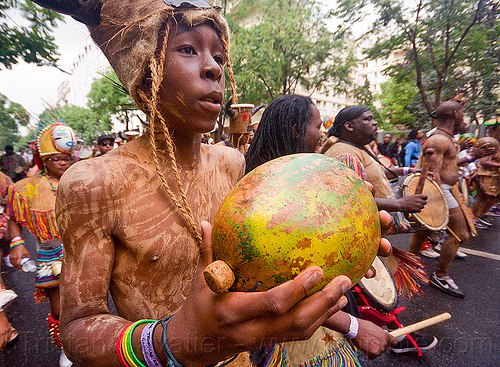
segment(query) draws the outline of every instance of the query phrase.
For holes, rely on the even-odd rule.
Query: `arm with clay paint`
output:
[[[99,177],[103,177],[101,168],[92,165],[90,160],[87,166],[80,164],[67,171],[59,184],[56,203],[56,217],[64,246],[63,269],[61,277],[61,321],[60,326],[61,338],[66,353],[75,364],[85,366],[120,366],[116,351],[116,341],[121,330],[131,322],[120,317],[111,315],[108,306],[108,296],[112,267],[114,262],[115,248],[109,226],[109,215],[106,211],[107,205],[103,205],[104,186]]]

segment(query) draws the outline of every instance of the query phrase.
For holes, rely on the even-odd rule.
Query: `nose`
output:
[[[219,82],[222,76],[223,72],[222,66],[214,59],[212,55],[207,55],[205,64],[204,65],[202,71],[202,75],[204,78],[211,79]]]

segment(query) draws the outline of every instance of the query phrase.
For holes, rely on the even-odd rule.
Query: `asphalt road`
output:
[[[465,367],[474,366],[491,367],[500,366],[500,343],[498,338],[500,327],[500,296],[498,283],[500,279],[500,218],[492,218],[494,225],[489,231],[480,230],[479,236],[470,240],[463,246],[467,249],[481,251],[480,256],[470,254],[466,260],[455,260],[451,269],[451,275],[459,286],[467,295],[465,299],[458,299],[445,294],[430,286],[424,286],[424,296],[416,296],[410,301],[401,298],[400,305],[409,307],[399,315],[401,322],[407,325],[444,312],[450,312],[452,319],[430,327],[421,332],[436,336],[439,341],[437,347],[424,353],[423,358],[414,353],[398,355],[389,352],[374,360],[369,360],[360,352],[360,359],[363,366],[396,366],[400,367],[441,366]],[[36,305],[33,299],[34,275],[7,268],[2,262],[2,275],[7,287],[15,290],[18,296],[7,309],[9,319],[20,334],[17,342],[0,353],[0,367],[58,367],[59,350],[51,346],[46,327],[46,318],[49,311],[48,303]],[[392,243],[402,249],[407,250],[410,235],[396,235],[388,237]],[[427,266],[429,275],[434,269],[438,260],[423,258],[422,262]],[[25,233],[29,251],[35,256],[34,242],[31,235]]]

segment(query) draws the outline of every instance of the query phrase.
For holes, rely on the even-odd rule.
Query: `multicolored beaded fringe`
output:
[[[287,353],[285,349],[282,344],[275,344],[270,351],[267,356],[264,364],[263,367],[289,367],[287,361]]]
[[[363,165],[359,159],[352,155],[348,154],[344,154],[336,157],[335,158],[353,170],[361,179],[366,181],[366,176]]]
[[[304,363],[298,367],[361,367],[361,365],[350,341],[344,338],[339,342],[337,346],[331,348],[325,351],[320,355],[311,360]]]
[[[12,187],[9,191],[9,211],[15,220],[22,225],[26,226],[27,229],[34,234],[43,242],[48,242],[60,237],[57,227],[55,215],[55,210],[51,210],[46,212],[39,212],[30,210],[30,205],[23,200],[23,196],[21,195]]]
[[[331,348],[314,358],[299,365],[298,367],[361,367],[361,365],[350,341],[344,338],[336,346]],[[269,353],[263,366],[266,367],[296,367],[294,366],[289,366],[287,354],[286,350],[282,344],[275,344]]]
[[[421,290],[421,286],[430,282],[430,280],[426,274],[426,267],[420,261],[418,256],[408,252],[399,249],[393,246],[393,254],[398,262],[398,267],[393,277],[395,282],[399,297],[406,296],[411,300],[412,296],[417,293],[423,295],[423,291]]]

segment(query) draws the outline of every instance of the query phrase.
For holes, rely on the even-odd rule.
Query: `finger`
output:
[[[211,224],[205,221],[201,221],[202,237],[202,242],[200,246],[200,257],[199,264],[203,269],[215,260],[214,259],[212,244],[212,233],[211,235],[212,228]]]
[[[381,225],[384,228],[390,228],[392,225],[393,221],[393,217],[387,211],[383,210],[382,209],[379,213]]]
[[[368,189],[369,189],[372,194],[376,193],[375,192],[373,184],[372,184],[368,181],[363,181],[363,182]]]
[[[291,340],[298,338],[309,338],[315,330],[324,323],[324,321],[338,311],[347,304],[347,299],[343,295],[349,288],[351,284],[350,279],[344,276],[337,277],[320,291],[296,304],[290,311],[278,317],[272,317],[259,320],[259,325],[265,338],[273,338],[281,335],[284,341]]]
[[[241,321],[247,321],[259,318],[279,318],[297,308],[301,310],[305,308],[312,312],[308,316],[308,321],[311,324],[331,309],[339,300],[342,295],[350,288],[351,284],[350,280],[345,276],[339,276],[334,279],[321,290],[312,295],[308,296],[311,291],[318,282],[324,276],[321,268],[315,266],[307,269],[292,280],[271,289],[265,292],[256,292],[246,293],[245,297],[239,297],[238,300],[241,304],[239,305]]]
[[[379,248],[378,255],[380,256],[387,257],[391,255],[393,250],[392,251],[392,246],[389,240],[385,238],[381,238]]]
[[[372,266],[370,266],[370,267],[367,271],[365,275],[366,280],[367,279],[374,278],[376,275],[376,269]]]

